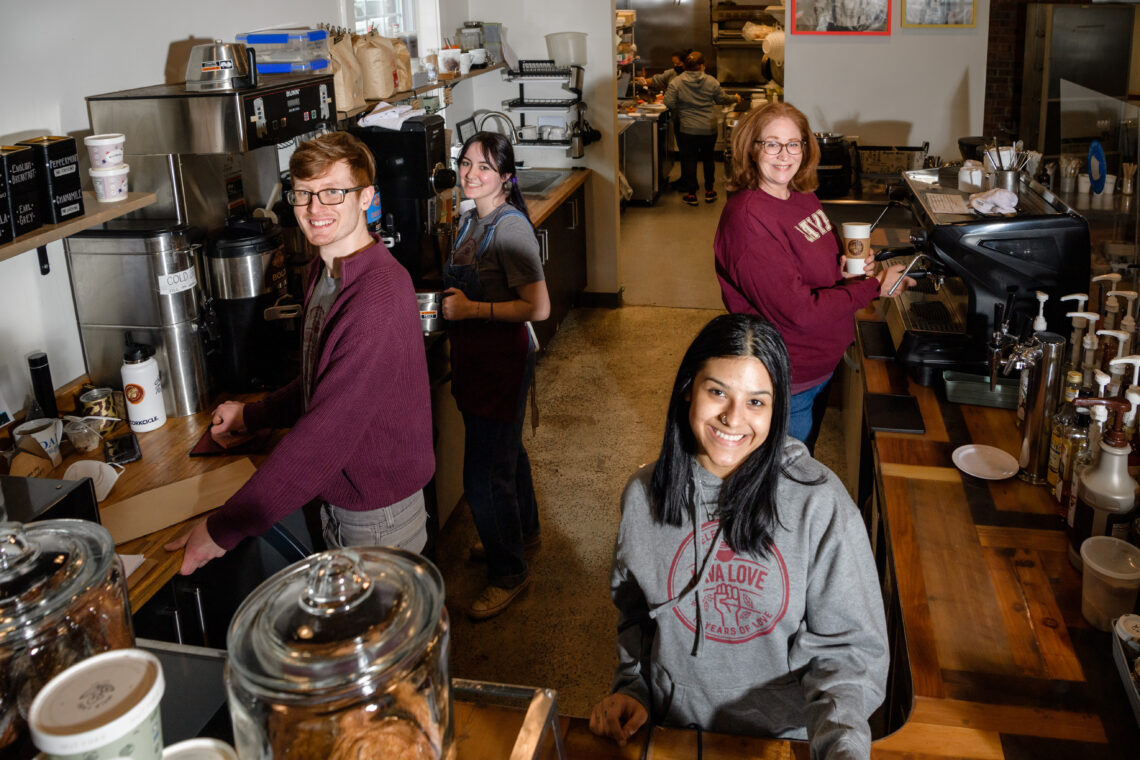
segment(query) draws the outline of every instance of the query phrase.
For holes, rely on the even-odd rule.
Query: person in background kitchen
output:
[[[502,612],[530,583],[526,552],[539,547],[540,527],[529,459],[521,438],[528,393],[535,368],[535,346],[527,322],[547,319],[551,305],[544,277],[539,245],[516,179],[513,149],[507,138],[495,132],[479,132],[468,139],[461,150],[458,167],[460,187],[466,199],[474,202],[474,209],[464,215],[443,275],[446,291],[441,310],[449,325],[453,394],[465,425],[463,479],[465,495],[481,541],[470,551],[474,559],[486,558],[489,583],[467,612],[472,619],[484,620]]]
[[[423,489],[434,472],[430,393],[418,306],[410,275],[367,229],[365,214],[374,194],[375,164],[369,148],[346,132],[333,132],[302,143],[290,157],[292,189],[285,194],[307,239],[320,250],[312,266],[304,309],[301,375],[255,404],[226,401],[215,410],[210,434],[224,447],[243,440],[246,432],[269,427],[291,427],[250,480],[217,511],[165,547],[170,551],[185,547],[181,573],[188,574],[234,547],[243,537],[261,535],[279,519],[313,500],[320,500],[324,540],[330,546],[389,545],[419,552],[427,539]]]
[[[635,83],[652,91],[664,92],[673,79],[684,71],[684,59],[692,52],[691,48],[671,53],[671,67],[648,78],[643,76],[635,78]]]
[[[813,190],[819,186],[816,171],[821,152],[805,116],[791,104],[776,102],[749,111],[737,123],[732,132],[732,169],[726,184],[730,195],[722,212],[714,240],[715,265],[724,303],[729,312],[759,314],[777,326],[791,356],[791,406],[790,435],[804,442],[812,453],[826,407],[830,378],[854,336],[854,314],[894,287],[905,266],[892,265],[877,272],[873,257],[867,256],[864,275],[843,275],[845,261],[838,237]],[[892,295],[898,294],[916,282],[908,276]]]
[[[835,474],[813,459],[802,442],[787,436],[789,367],[787,351],[775,326],[754,315],[730,314],[714,318],[698,333],[681,361],[671,395],[659,459],[635,472],[625,489],[611,572],[611,592],[618,611],[618,661],[611,692],[591,710],[590,729],[623,745],[646,722],[722,732],[810,740],[812,758],[869,758],[871,735],[868,719],[884,698],[889,659],[884,609],[874,560],[862,517]]]
[[[715,185],[715,148],[717,128],[720,113],[715,106],[740,103],[740,95],[727,95],[716,79],[704,72],[704,56],[698,51],[692,51],[684,60],[685,71],[670,81],[664,97],[664,104],[670,109],[677,124],[677,140],[682,168],[681,181],[684,204],[698,206],[697,162],[703,165],[706,204],[718,200]]]

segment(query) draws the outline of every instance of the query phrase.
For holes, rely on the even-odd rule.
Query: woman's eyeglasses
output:
[[[774,156],[780,154],[782,150],[786,150],[789,155],[798,155],[802,153],[804,141],[791,141],[786,143],[770,140],[756,140],[755,143],[761,145],[762,149],[765,154]]]
[[[322,205],[339,205],[344,202],[346,194],[363,189],[368,186],[360,186],[346,189],[328,188],[320,190],[315,193]],[[293,206],[309,206],[314,192],[303,190],[289,190],[284,193],[285,201]]]

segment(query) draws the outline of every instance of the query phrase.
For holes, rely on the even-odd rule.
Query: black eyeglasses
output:
[[[756,140],[755,143],[761,145],[764,153],[771,156],[779,155],[782,150],[786,150],[789,155],[798,155],[802,152],[804,143],[803,141],[791,141],[787,143],[782,143],[772,140]]]
[[[315,193],[305,190],[291,190],[285,191],[284,195],[286,202],[293,206],[310,206],[312,195],[316,195],[322,205],[338,205],[343,203],[347,193],[361,190],[369,186],[359,186],[347,189],[329,188],[320,190]]]

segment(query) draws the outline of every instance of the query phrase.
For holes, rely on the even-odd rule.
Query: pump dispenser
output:
[[[1113,290],[1107,294],[1112,297],[1123,298],[1126,300],[1126,304],[1123,308],[1118,328],[1133,337],[1135,334],[1136,325],[1133,308],[1138,295],[1137,291],[1131,290]]]
[[[1112,426],[1103,433],[1099,444],[1100,454],[1098,462],[1083,471],[1073,491],[1076,497],[1071,504],[1067,520],[1070,540],[1069,553],[1070,562],[1079,569],[1082,565],[1079,553],[1081,543],[1091,536],[1103,536],[1108,535],[1127,540],[1132,520],[1136,515],[1135,499],[1140,486],[1128,473],[1127,464],[1130,447],[1123,429],[1123,418],[1128,409],[1127,401],[1119,398],[1079,399],[1074,403],[1079,407],[1102,406],[1115,413]]]
[[[1082,373],[1082,387],[1092,389],[1092,372],[1095,367],[1095,356],[1098,344],[1095,330],[1097,321],[1100,319],[1100,315],[1094,312],[1068,312],[1065,316],[1074,317],[1079,317],[1087,321],[1088,328],[1082,341],[1083,356],[1080,363],[1077,367]]]
[[[1107,295],[1109,291],[1113,290],[1123,277],[1118,273],[1106,273],[1108,274],[1098,275],[1091,278],[1091,283],[1100,285],[1100,289],[1097,309],[1098,308],[1102,311],[1106,311],[1110,300],[1115,302],[1115,299],[1109,299]]]
[[[1039,305],[1038,313],[1034,319],[1033,324],[1033,332],[1039,332],[1046,331],[1048,327],[1044,313],[1044,309],[1048,299],[1048,294],[1039,290],[1034,292],[1037,301]]]
[[[1079,369],[1082,336],[1088,323],[1083,317],[1072,317],[1072,331],[1070,341],[1068,362],[1066,364],[1066,369]],[[1076,312],[1067,312],[1068,316],[1085,311],[1085,305],[1088,300],[1089,296],[1083,293],[1074,293],[1063,296],[1058,300],[1063,303],[1069,301],[1078,301]]]
[[[1122,330],[1098,330],[1096,335],[1115,338],[1117,342],[1114,346],[1111,340],[1103,341],[1101,369],[1109,373],[1113,378],[1108,387],[1108,396],[1115,396],[1120,395],[1124,382],[1126,371],[1124,367],[1112,363],[1115,358],[1128,355],[1131,345],[1130,337],[1128,333]]]
[[[1130,476],[1136,477],[1140,472],[1140,450],[1138,450],[1137,429],[1138,411],[1140,411],[1140,355],[1131,355],[1114,359],[1112,364],[1124,368],[1132,366],[1132,384],[1124,391],[1124,397],[1129,403],[1129,409],[1124,415],[1123,426],[1126,437],[1130,444],[1131,450],[1128,467]]]
[[[1094,370],[1094,381],[1098,389],[1097,398],[1105,398],[1105,390],[1110,381],[1110,375],[1100,370]]]

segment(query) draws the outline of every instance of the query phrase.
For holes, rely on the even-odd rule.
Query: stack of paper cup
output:
[[[118,133],[111,133],[90,136],[83,139],[88,150],[91,166],[89,171],[97,199],[101,202],[116,202],[127,198],[128,186],[129,165],[123,163],[125,136]]]

